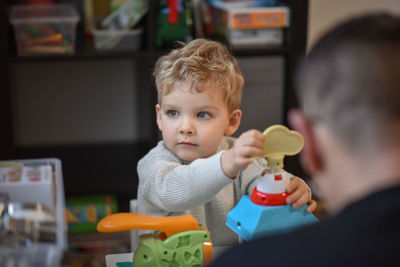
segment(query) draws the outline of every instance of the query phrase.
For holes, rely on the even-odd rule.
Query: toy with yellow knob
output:
[[[264,149],[264,157],[266,158],[268,168],[263,168],[260,164],[260,173],[258,182],[251,195],[245,195],[236,206],[227,216],[227,226],[237,233],[244,240],[249,241],[259,237],[271,234],[289,231],[301,226],[319,221],[313,214],[306,211],[306,205],[295,211],[291,205],[286,204],[286,198],[290,195],[284,191],[291,179],[284,170],[284,157],[298,154],[302,150],[304,143],[303,138],[298,132],[289,130],[288,128],[282,125],[274,125],[264,130],[263,135],[265,136]]]

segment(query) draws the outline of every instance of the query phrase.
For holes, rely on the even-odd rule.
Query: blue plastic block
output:
[[[291,205],[273,206],[263,206],[251,202],[249,195],[244,195],[237,205],[228,213],[226,225],[239,235],[244,240],[249,241],[263,236],[290,231],[304,225],[317,222],[318,220],[312,213],[308,213],[306,210],[307,205],[302,206],[300,209],[294,210]]]

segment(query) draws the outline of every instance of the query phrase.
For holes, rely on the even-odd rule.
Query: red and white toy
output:
[[[288,175],[283,169],[283,160],[285,155],[294,155],[300,152],[304,144],[303,138],[297,131],[291,131],[286,127],[282,125],[273,125],[264,131],[263,135],[265,136],[264,149],[264,156],[267,160],[267,164],[270,169],[265,169],[260,165],[262,172],[257,185],[251,195],[251,202],[261,205],[271,206],[286,205],[286,199],[289,195],[285,190],[290,181],[290,177]],[[257,159],[253,161],[258,165]]]
[[[300,152],[304,144],[303,138],[298,132],[289,130],[288,128],[282,125],[273,125],[264,131],[265,140],[264,145],[264,156],[267,161],[267,169],[260,165],[255,158],[254,163],[260,167],[260,176],[256,186],[250,196],[245,194],[233,210],[228,213],[226,224],[243,239],[248,241],[261,236],[290,230],[305,224],[316,222],[318,220],[313,214],[306,212],[306,205],[297,210],[286,204],[286,199],[290,194],[286,193],[285,190],[290,181],[290,176],[283,168],[283,160],[286,155],[294,155]]]

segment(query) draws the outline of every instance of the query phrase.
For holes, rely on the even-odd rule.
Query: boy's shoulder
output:
[[[151,149],[148,153],[139,160],[139,164],[141,162],[143,163],[148,161],[153,162],[160,160],[167,161],[179,162],[180,160],[177,156],[170,151],[165,145],[163,140],[162,140],[158,142],[156,146]]]

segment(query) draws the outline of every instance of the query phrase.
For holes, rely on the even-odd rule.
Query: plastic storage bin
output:
[[[10,21],[14,29],[18,55],[23,56],[49,54],[73,54],[75,50],[76,24],[79,20],[79,16],[76,10],[72,5],[64,4],[52,4],[50,5],[18,5],[11,7],[10,14]]]
[[[139,49],[141,44],[142,38],[143,28],[138,28],[138,29],[122,31],[123,30],[94,30],[93,35],[94,33],[94,46],[96,50],[103,51],[135,51]]]
[[[35,211],[47,210],[53,219],[53,224],[40,224],[39,220],[34,220],[39,214],[27,209],[17,215],[10,217],[10,209],[7,215],[2,213],[0,227],[0,266],[19,266],[42,267],[52,267],[61,266],[62,257],[68,246],[67,237],[67,228],[65,216],[65,201],[61,161],[54,158],[47,158],[43,159],[17,160],[0,161],[0,194],[9,196],[7,201],[1,200],[1,203],[7,207],[12,203],[17,203],[23,205],[36,204],[43,205],[43,209],[38,209]],[[46,233],[53,238],[35,240],[34,236],[42,236]],[[48,192],[51,196],[50,199],[41,198],[40,194],[48,196]],[[17,174],[18,172],[26,174],[22,176]],[[22,226],[32,226],[30,227],[20,227]],[[16,165],[14,168],[12,164]]]

